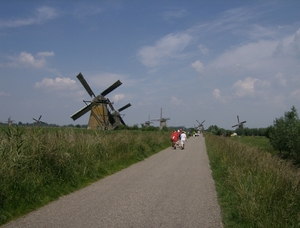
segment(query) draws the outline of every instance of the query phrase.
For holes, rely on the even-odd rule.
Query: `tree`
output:
[[[270,128],[269,135],[270,142],[274,149],[278,150],[280,153],[285,152],[290,156],[291,155],[298,160],[299,160],[300,156],[300,122],[298,114],[296,108],[293,106],[289,112],[285,112],[284,117],[276,118],[274,122],[274,125]]]

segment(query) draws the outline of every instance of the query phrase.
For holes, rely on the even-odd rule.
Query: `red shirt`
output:
[[[174,132],[171,134],[171,138],[173,142],[177,142],[178,140],[178,132]]]

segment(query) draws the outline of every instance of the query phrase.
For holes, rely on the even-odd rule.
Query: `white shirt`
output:
[[[185,141],[187,136],[186,135],[185,133],[182,133],[180,136],[181,141]]]

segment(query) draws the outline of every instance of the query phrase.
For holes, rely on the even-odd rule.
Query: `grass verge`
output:
[[[225,227],[244,228],[248,227],[255,228],[257,227],[262,228],[270,227],[274,228],[291,227],[299,227],[300,223],[300,172],[288,163],[256,147],[243,144],[241,142],[227,138],[210,135],[205,135],[206,145],[214,180],[216,184],[216,188],[223,216],[223,222]]]
[[[169,137],[170,132],[154,132],[128,131],[124,130],[120,131],[91,131],[87,130],[59,128],[55,129],[41,128],[35,127],[31,128],[25,127],[0,128],[0,225],[4,224],[16,218],[40,207],[62,196],[86,186],[106,176],[116,172],[148,157],[157,152],[170,146]]]

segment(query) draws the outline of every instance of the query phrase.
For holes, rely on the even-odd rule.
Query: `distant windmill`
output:
[[[232,126],[232,128],[237,127],[239,128],[243,128],[243,124],[247,122],[245,121],[240,122],[239,117],[238,115],[237,117],[238,123]]]
[[[149,116],[149,120],[148,121],[144,121],[146,122],[144,123],[145,127],[149,127],[152,122],[150,120],[150,114]]]
[[[162,107],[161,109],[161,114],[159,119],[154,119],[151,121],[160,121],[160,129],[163,129],[161,128],[168,126],[166,124],[167,120],[170,120],[169,116],[168,118],[163,118],[162,115]]]
[[[41,124],[45,124],[45,122],[41,121],[41,119],[42,115],[40,115],[38,119],[33,118],[33,120],[37,123],[35,124],[39,126]]]
[[[201,135],[201,133],[203,133],[204,128],[203,124],[205,121],[205,120],[200,123],[197,119],[196,121],[200,124],[198,125],[198,129]]]
[[[14,121],[15,120],[11,120],[11,117],[8,117],[8,121],[7,122],[8,126],[11,126]]]

